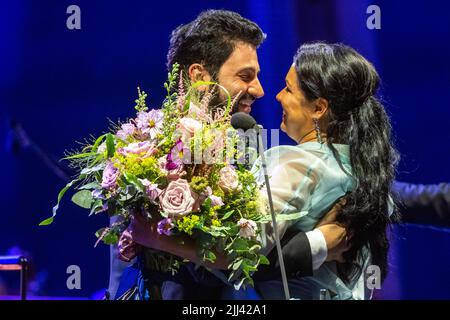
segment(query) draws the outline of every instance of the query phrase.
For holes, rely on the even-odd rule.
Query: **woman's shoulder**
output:
[[[267,158],[279,157],[279,159],[283,159],[287,160],[292,159],[304,158],[308,159],[323,158],[324,155],[332,155],[332,151],[328,145],[324,143],[323,144],[316,142],[307,142],[302,144],[294,145],[282,145],[273,147],[269,149],[264,153]],[[349,157],[349,146],[342,144],[332,144],[341,157],[345,159]]]

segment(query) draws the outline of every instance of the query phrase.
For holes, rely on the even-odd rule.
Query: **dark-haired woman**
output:
[[[395,216],[390,199],[390,190],[394,175],[397,155],[391,143],[391,125],[383,106],[375,96],[380,82],[379,76],[373,66],[352,48],[339,44],[313,43],[301,46],[294,58],[294,62],[286,76],[286,87],[276,96],[284,111],[281,129],[297,142],[297,146],[280,146],[267,151],[271,185],[275,200],[275,209],[281,219],[283,215],[291,220],[279,221],[281,235],[288,227],[304,231],[312,230],[322,216],[337,199],[348,193],[347,203],[337,217],[351,235],[349,242],[351,249],[345,254],[342,263],[326,262],[317,269],[312,277],[288,279],[292,298],[319,299],[320,289],[326,289],[332,299],[367,299],[371,297],[371,289],[386,277],[388,245],[385,229]],[[281,279],[256,283],[256,288],[264,299],[282,299],[284,295]],[[264,250],[269,251],[274,245],[270,230],[266,230]],[[372,278],[368,286],[365,280],[366,272],[379,278]],[[261,172],[258,179],[264,179]]]

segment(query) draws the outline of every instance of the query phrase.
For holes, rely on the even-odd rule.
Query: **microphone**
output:
[[[278,256],[281,272],[284,291],[286,300],[290,300],[290,297],[287,279],[280,241],[280,239],[277,227],[276,219],[273,202],[266,162],[264,154],[264,148],[261,133],[262,126],[257,124],[256,120],[248,114],[243,112],[239,112],[234,114],[231,118],[231,124],[236,130],[241,129],[245,131],[250,129],[254,129],[258,137],[258,148],[261,159],[261,163],[263,170],[271,215],[274,234]]]
[[[255,119],[251,116],[248,114],[244,112],[238,112],[234,114],[233,114],[231,118],[231,124],[236,130],[241,129],[245,131],[254,128],[257,123]]]

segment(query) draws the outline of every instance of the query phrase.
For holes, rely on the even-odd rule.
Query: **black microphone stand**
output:
[[[276,245],[280,267],[281,270],[282,280],[286,300],[290,300],[290,296],[284,262],[280,240],[280,237],[278,232],[275,213],[273,203],[268,174],[266,162],[264,154],[264,148],[262,140],[261,132],[262,126],[255,124],[254,128],[258,137],[258,148],[261,159],[261,162],[265,179],[266,189],[268,197],[272,221],[276,243]]]

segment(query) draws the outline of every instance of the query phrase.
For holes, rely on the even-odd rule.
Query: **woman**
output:
[[[286,87],[276,96],[284,111],[281,129],[297,142],[297,146],[282,146],[270,149],[266,153],[275,210],[280,220],[278,226],[281,237],[288,228],[310,231],[336,200],[348,193],[347,203],[337,217],[338,222],[345,225],[351,236],[349,240],[351,248],[344,256],[342,263],[326,262],[317,269],[312,277],[289,279],[291,297],[303,299],[319,299],[320,289],[327,289],[332,299],[370,299],[370,293],[366,288],[364,277],[367,266],[374,265],[380,267],[382,280],[386,277],[388,244],[385,228],[393,218],[389,194],[395,171],[396,153],[391,143],[389,119],[383,107],[375,96],[380,80],[373,66],[353,49],[340,44],[312,43],[301,46],[286,77]],[[154,232],[154,236],[135,240],[144,245],[196,260],[194,246],[179,246],[166,237],[160,237]],[[259,282],[254,285],[264,299],[282,299],[284,295],[280,278],[269,281]],[[262,235],[263,253],[267,254],[274,246],[273,232],[267,225]],[[257,162],[254,167],[257,178],[262,182],[264,178]],[[215,267],[222,267],[226,265],[220,256]]]

